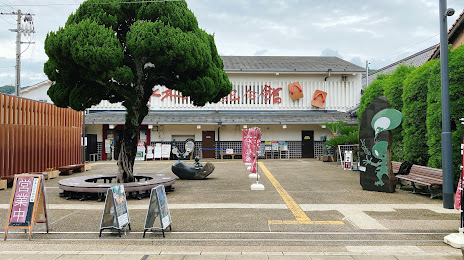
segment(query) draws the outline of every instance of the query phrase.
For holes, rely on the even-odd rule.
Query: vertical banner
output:
[[[162,230],[163,238],[165,237],[164,230],[169,227],[172,231],[171,222],[171,217],[167,202],[167,200],[164,185],[159,185],[151,190],[150,199],[146,216],[143,237],[145,237],[145,232],[154,228],[155,219],[159,217],[160,221],[160,229]]]
[[[47,232],[48,234],[48,219],[46,207],[44,186],[43,183],[43,175],[36,175],[23,174],[15,176],[7,221],[5,232],[4,240],[6,240],[9,229],[29,229],[29,240],[31,240],[32,230],[35,223],[45,223]]]
[[[255,134],[255,130],[256,129],[252,128],[248,130],[247,136],[245,141],[246,145],[245,156],[245,163],[249,163],[251,164],[253,160],[253,153],[255,148],[253,138]]]
[[[257,167],[258,155],[260,150],[261,144],[261,132],[260,128],[256,128],[254,132],[255,133],[253,138],[254,148],[256,148],[252,151],[253,153],[253,161],[251,167],[250,172],[255,174],[257,171],[256,172]]]
[[[105,201],[105,205],[104,210],[102,216],[100,227],[100,237],[104,229],[117,229],[120,237],[121,237],[121,230],[127,226],[129,227],[129,230],[131,230],[130,224],[130,220],[127,205],[127,201],[125,192],[124,185],[118,185],[107,189],[107,195]]]
[[[246,140],[248,135],[248,129],[243,129],[242,132],[242,158],[244,163],[246,163],[246,156],[247,144]]]

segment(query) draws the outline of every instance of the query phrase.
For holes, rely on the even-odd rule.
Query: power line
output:
[[[410,49],[411,48],[416,46],[431,39],[438,36],[440,34],[436,34],[436,35],[430,37],[426,39],[411,45],[405,48],[400,51],[397,52],[390,55],[385,56],[381,58],[378,59],[380,60],[386,60],[384,59],[392,57],[394,56],[405,51]]]
[[[171,2],[176,2],[185,1],[183,0],[148,0],[146,1],[135,1],[131,2],[127,1],[112,2],[98,3],[87,3],[85,4],[96,5],[102,5],[123,4],[133,4],[150,3]],[[13,7],[30,7],[51,6],[71,6],[80,5],[83,3],[51,3],[49,4],[32,4],[12,5],[8,5],[6,6]],[[1,3],[6,4],[2,2],[0,2]]]

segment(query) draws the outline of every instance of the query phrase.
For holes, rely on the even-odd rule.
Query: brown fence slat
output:
[[[63,109],[52,105],[11,96],[0,94],[0,178],[5,178],[12,180],[15,174],[30,172],[39,172],[52,167],[57,168],[65,165],[81,163],[81,143],[80,139],[82,130],[81,122],[82,113],[71,109]]]

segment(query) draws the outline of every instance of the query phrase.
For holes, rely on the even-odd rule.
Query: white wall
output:
[[[97,142],[103,142],[102,138],[103,132],[102,125],[95,125],[91,124],[93,125],[87,125],[85,126],[85,130],[86,134],[97,134]]]
[[[273,140],[284,141],[302,141],[302,131],[306,130],[310,131],[314,131],[315,135],[314,134],[315,141],[320,140],[320,135],[327,135],[330,139],[332,135],[328,129],[322,129],[320,125],[287,125],[287,129],[283,129],[281,125],[247,125],[248,129],[256,126],[261,128],[263,141],[269,141]],[[171,141],[173,136],[195,136],[195,141],[202,141],[202,131],[213,131],[216,133],[215,138],[216,142],[218,139],[218,125],[202,125],[201,129],[197,129],[196,125],[163,125],[158,127],[158,131],[151,131],[151,142],[162,141]],[[242,141],[242,125],[222,125],[220,128],[220,141]]]
[[[40,100],[46,100],[47,103],[53,104],[53,103],[50,98],[47,94],[48,88],[51,86],[47,85],[42,86],[44,87],[39,87],[26,91],[22,91],[20,95],[22,96],[20,97],[27,98],[33,100],[39,101]]]

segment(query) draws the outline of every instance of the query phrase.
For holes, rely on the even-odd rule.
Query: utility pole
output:
[[[17,25],[16,29],[8,29],[11,31],[16,33],[16,64],[15,68],[16,72],[15,81],[15,95],[20,97],[20,78],[21,62],[20,58],[21,54],[21,44],[25,43],[32,44],[35,42],[21,42],[21,33],[30,35],[30,33],[35,33],[32,17],[35,14],[26,13],[22,13],[20,9],[16,12],[6,13],[0,13],[0,15],[17,15]],[[24,16],[24,20],[25,26],[22,26],[22,16]]]
[[[365,90],[369,85],[369,63],[367,59],[366,61],[366,81]]]
[[[441,136],[442,144],[442,160],[443,182],[443,207],[447,209],[454,209],[454,196],[453,173],[452,150],[452,141],[450,117],[450,107],[449,84],[448,49],[448,37],[447,20],[448,16],[452,16],[454,13],[454,9],[447,9],[447,0],[439,0],[439,7],[440,31],[440,54],[441,76],[441,92],[442,114],[442,132]]]

